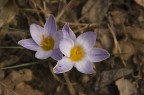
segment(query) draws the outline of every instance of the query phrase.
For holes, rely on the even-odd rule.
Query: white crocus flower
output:
[[[49,16],[44,26],[44,28],[43,28],[40,26],[36,24],[31,24],[30,27],[30,31],[32,38],[20,40],[18,43],[20,45],[30,50],[35,51],[36,51],[35,57],[39,59],[45,59],[49,57],[53,58],[55,60],[60,60],[62,58],[62,54],[59,49],[59,42],[62,38],[61,34],[57,30],[56,24],[55,20],[53,16]]]
[[[65,55],[62,59],[58,61],[56,66],[54,68],[54,73],[58,73],[57,74],[66,72],[70,70],[74,67],[79,71],[82,73],[88,74],[92,74],[94,72],[93,67],[93,62],[98,62],[107,59],[110,55],[106,50],[98,48],[94,48],[94,47],[96,40],[96,33],[94,32],[86,32],[82,34],[76,38],[75,34],[74,33],[67,24],[63,27],[62,31],[63,33],[63,40],[60,41],[59,47],[61,52]]]

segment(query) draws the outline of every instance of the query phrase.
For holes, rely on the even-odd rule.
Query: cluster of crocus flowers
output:
[[[65,24],[61,32],[58,32],[56,28],[56,24],[55,20],[53,16],[49,16],[43,29],[41,26],[34,24],[33,23],[30,27],[30,31],[32,38],[28,39],[25,39],[18,42],[20,45],[28,49],[35,51],[37,51],[35,56],[39,59],[45,59],[49,57],[53,58],[53,59],[58,61],[56,65],[53,69],[54,73],[58,73],[57,74],[66,72],[70,70],[74,67],[79,71],[82,73],[87,74],[91,74],[94,72],[93,67],[94,67],[93,62],[99,62],[106,59],[110,56],[108,52],[106,50],[98,48],[94,48],[94,47],[96,40],[96,33],[94,32],[87,32],[83,33],[79,36],[76,39],[76,36],[72,30],[70,28],[68,24]]]

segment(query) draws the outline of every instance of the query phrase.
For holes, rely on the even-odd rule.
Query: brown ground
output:
[[[0,68],[0,95],[144,95],[144,0],[0,0]],[[109,51],[111,55],[109,59],[95,64],[96,74],[92,75],[85,75],[79,72],[74,68],[67,73],[57,75],[52,73],[52,69],[57,62],[50,59],[42,61],[38,60],[34,57],[34,52],[19,47],[17,43],[19,40],[30,37],[29,30],[29,25],[32,23],[36,23],[43,26],[46,19],[52,13],[56,18],[58,24],[58,28],[61,29],[64,23],[69,23],[74,32],[78,35],[84,31],[95,31],[97,34],[97,38],[96,47],[100,47],[105,49]],[[11,68],[4,68],[6,67],[20,65],[26,63],[33,64],[33,65]],[[41,64],[36,64],[32,62],[38,62]]]

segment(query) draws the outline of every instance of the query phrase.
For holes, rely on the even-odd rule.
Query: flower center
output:
[[[40,46],[44,49],[43,50],[47,51],[53,49],[54,47],[54,43],[55,43],[53,38],[51,36],[47,36],[46,39],[43,34],[42,36],[43,40],[40,45],[42,45]]]
[[[78,61],[82,60],[83,56],[84,58],[85,53],[82,47],[78,46],[75,46],[71,49],[70,53],[70,57],[71,61],[77,62]]]

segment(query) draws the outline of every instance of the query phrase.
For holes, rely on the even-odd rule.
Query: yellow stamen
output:
[[[78,46],[74,46],[71,50],[70,53],[70,57],[71,61],[77,62],[78,61],[82,60],[82,59],[85,55],[85,53],[82,47]]]
[[[45,38],[43,33],[42,35],[43,41],[40,43],[42,44],[40,44],[43,49],[44,50],[46,51],[50,50],[54,48],[54,43],[55,43],[53,38],[50,36],[49,36]]]

